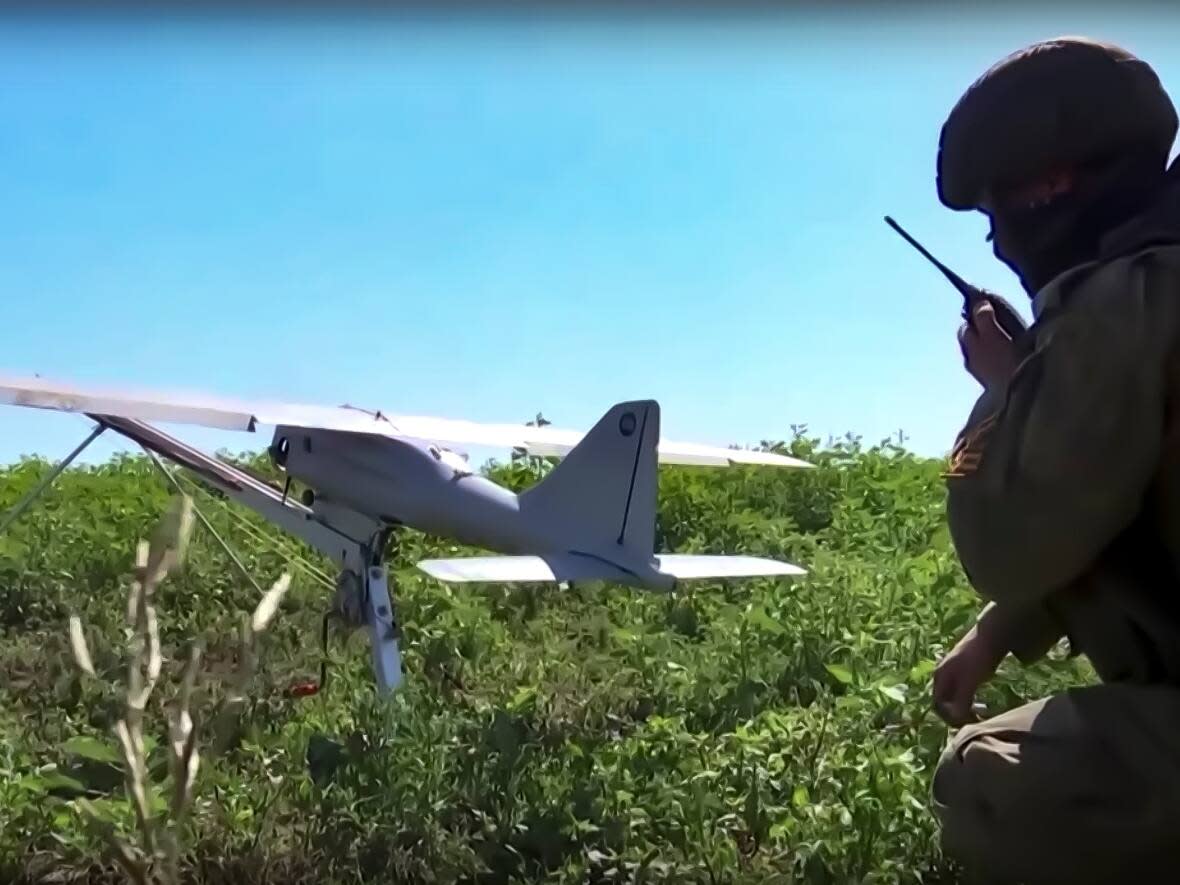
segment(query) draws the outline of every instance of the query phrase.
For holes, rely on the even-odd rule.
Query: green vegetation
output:
[[[214,528],[228,538],[254,581],[247,581],[200,523],[194,526],[183,563],[155,588],[160,654],[159,677],[144,714],[144,809],[165,816],[179,838],[184,880],[225,884],[241,882],[861,882],[950,881],[927,805],[930,772],[948,732],[929,709],[933,664],[972,619],[979,605],[966,586],[945,531],[941,464],[888,445],[864,449],[855,439],[824,447],[802,435],[785,448],[820,465],[815,471],[665,469],[661,476],[660,546],[673,551],[780,555],[812,570],[806,580],[707,585],[667,598],[613,587],[457,589],[439,584],[412,569],[422,556],[460,550],[407,532],[396,557],[408,681],[393,702],[374,699],[364,637],[332,635],[330,678],[320,695],[302,696],[290,687],[318,676],[320,619],[331,598],[332,567],[252,516],[186,484]],[[130,838],[140,829],[115,728],[127,710],[128,605],[139,541],[151,535],[174,494],[149,460],[124,457],[97,467],[71,469],[0,541],[0,882],[123,881],[99,821]],[[1090,676],[1078,662],[1056,659],[1030,671],[1008,664],[980,698],[994,711]],[[171,752],[192,640],[200,650],[189,706],[200,761],[184,815],[167,814],[188,769]],[[268,630],[246,644],[243,627],[265,589],[289,572],[292,581]],[[0,513],[13,504],[51,465],[30,458],[0,472]],[[546,469],[546,463],[522,458],[489,468],[504,482],[522,488]],[[69,624],[77,616],[95,676],[75,664]]]

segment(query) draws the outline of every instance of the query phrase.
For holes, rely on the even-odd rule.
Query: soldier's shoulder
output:
[[[1034,313],[1038,316],[1060,313],[1066,310],[1093,310],[1131,317],[1136,311],[1165,309],[1167,313],[1174,313],[1180,291],[1180,242],[1162,242],[1154,244],[1146,244],[1137,249],[1080,265],[1064,272],[1043,288],[1034,299]]]

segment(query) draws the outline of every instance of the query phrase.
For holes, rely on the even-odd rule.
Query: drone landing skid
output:
[[[387,567],[382,563],[368,566],[365,572],[362,602],[362,615],[363,623],[369,635],[373,674],[379,691],[384,694],[396,691],[403,680],[403,671],[399,640],[400,630],[396,621],[390,590],[391,583]]]

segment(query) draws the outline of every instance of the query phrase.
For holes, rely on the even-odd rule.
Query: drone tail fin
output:
[[[660,408],[654,400],[622,402],[611,408],[544,479],[520,495],[521,516],[548,536],[568,539],[566,550],[595,555],[613,562],[650,561],[654,551],[658,476],[658,444],[660,436]]]

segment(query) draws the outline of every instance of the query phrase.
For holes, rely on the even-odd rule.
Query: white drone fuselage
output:
[[[434,577],[454,581],[608,581],[654,590],[670,590],[679,579],[797,574],[801,571],[789,564],[749,557],[656,555],[655,546],[660,409],[655,401],[635,401],[616,404],[538,484],[518,494],[471,470],[464,458],[438,445],[422,441],[290,426],[278,426],[270,449],[271,457],[291,478],[313,490],[304,503],[324,519],[338,523],[349,512],[381,525],[405,525],[442,538],[503,555],[430,560],[418,564]]]
[[[546,558],[555,581],[596,578],[657,589],[671,589],[675,578],[654,568],[653,550],[632,547],[621,527],[627,513],[626,499],[619,501],[609,525],[582,524],[577,517],[578,497],[570,497],[568,514],[536,502],[547,496],[529,494],[556,477],[546,477],[534,488],[519,495],[471,469],[461,456],[428,442],[348,434],[300,428],[279,427],[271,448],[272,458],[293,479],[313,490],[302,502],[327,520],[339,521],[346,511],[382,525],[403,525],[442,539],[512,557]],[[488,561],[479,557],[419,563],[428,572],[449,580],[498,580],[496,575],[482,568]],[[519,580],[527,580],[539,562],[517,559]],[[655,520],[655,510],[640,506],[640,519]],[[502,575],[508,559],[502,556],[496,566]],[[599,491],[585,488],[588,497]]]

